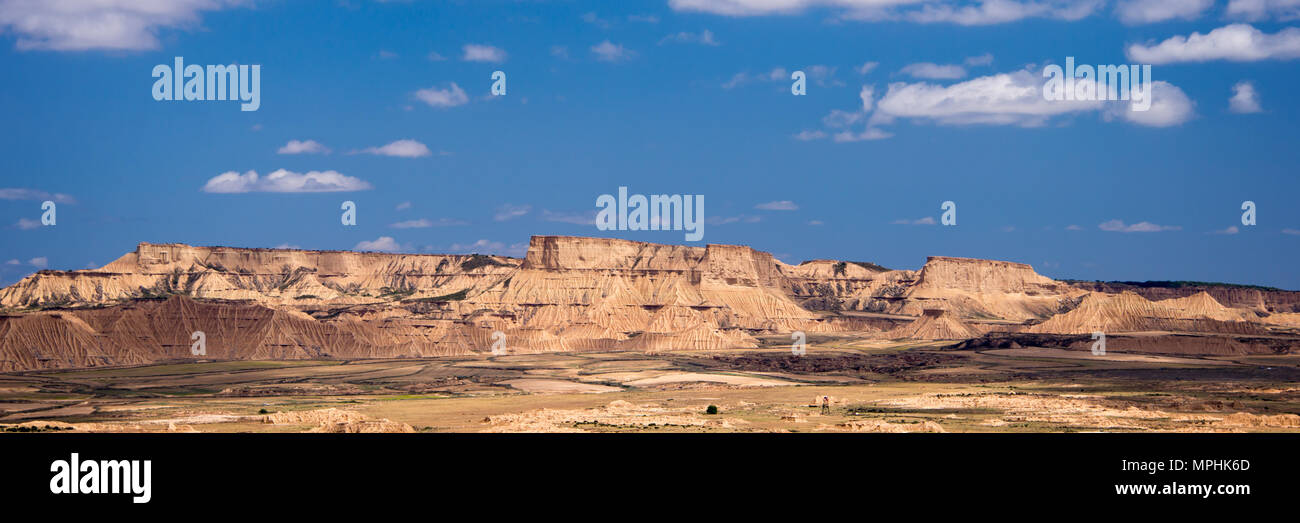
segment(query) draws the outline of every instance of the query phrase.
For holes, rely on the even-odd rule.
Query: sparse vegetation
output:
[[[469,260],[467,260],[461,264],[461,269],[468,272],[480,267],[489,266],[508,266],[507,264],[501,263],[489,256],[477,254],[473,254]]]

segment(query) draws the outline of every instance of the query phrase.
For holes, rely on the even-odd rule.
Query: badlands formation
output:
[[[427,255],[214,247],[141,243],[136,250],[97,270],[40,271],[0,291],[0,371],[133,365],[186,360],[284,360],[398,358],[465,355],[503,349],[509,354],[614,350],[691,351],[759,347],[763,336],[789,336],[791,332],[845,334],[885,340],[952,340],[956,348],[1043,346],[1088,350],[1093,332],[1105,332],[1111,350],[1179,354],[1286,354],[1300,347],[1300,293],[1235,286],[1153,286],[1051,280],[1021,263],[934,256],[919,270],[889,270],[869,263],[817,260],[791,265],[742,245],[678,246],[599,238],[534,236],[524,259],[478,255]],[[192,332],[204,332],[206,354],[192,355]]]

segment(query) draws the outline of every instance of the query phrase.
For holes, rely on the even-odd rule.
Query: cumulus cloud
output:
[[[72,197],[66,194],[58,193],[50,193],[45,191],[22,188],[0,188],[0,200],[22,200],[45,201],[52,201],[63,204],[75,204],[76,200]]]
[[[499,63],[503,62],[507,59],[507,54],[503,49],[489,45],[481,44],[467,44],[463,46],[463,54],[462,59],[465,61]]]
[[[1258,21],[1273,18],[1284,21],[1294,20],[1300,18],[1300,0],[1230,0],[1224,14],[1229,18],[1251,21]]]
[[[1256,90],[1251,82],[1241,81],[1233,86],[1233,94],[1229,101],[1229,108],[1231,112],[1241,114],[1258,113],[1263,111]]]
[[[524,215],[531,211],[531,205],[515,205],[507,203],[499,207],[494,215],[494,220],[499,222],[513,219]]]
[[[43,269],[48,267],[48,259],[45,257],[35,257],[28,260],[29,264],[39,269]]]
[[[1151,105],[1147,111],[1133,111],[1130,106],[1134,102],[1112,102],[1108,108],[1106,114],[1108,118],[1116,117],[1135,124],[1153,127],[1168,127],[1181,124],[1191,119],[1194,115],[1194,102],[1179,88],[1163,81],[1156,81],[1151,83]]]
[[[793,201],[787,200],[782,200],[780,201],[776,201],[761,203],[755,206],[756,209],[774,211],[793,211],[798,210],[799,207]]]
[[[1191,20],[1198,17],[1214,4],[1214,0],[1122,0],[1116,6],[1115,10],[1118,17],[1123,23],[1132,25],[1158,22],[1175,19]]]
[[[409,139],[401,139],[382,146],[365,148],[359,152],[376,155],[406,158],[413,158],[426,157],[432,154],[428,147],[424,144],[415,140]]]
[[[403,250],[402,246],[393,238],[386,236],[382,236],[372,241],[362,241],[357,244],[353,250],[362,251],[395,252]]]
[[[311,139],[303,141],[295,140],[291,140],[283,146],[277,150],[277,154],[328,154],[330,149],[319,143]]]
[[[1144,232],[1151,232],[1174,231],[1181,230],[1180,226],[1170,226],[1160,225],[1145,221],[1127,225],[1121,220],[1116,219],[1099,224],[1099,229],[1110,232],[1121,232],[1125,233]]]
[[[0,29],[17,34],[16,47],[22,50],[36,49],[62,51],[107,50],[146,50],[159,48],[158,33],[164,29],[189,29],[199,26],[202,12],[219,10],[244,3],[237,0],[179,0],[161,1],[115,0],[0,0]]]
[[[963,67],[958,65],[943,65],[926,62],[909,64],[900,70],[900,72],[915,78],[934,79],[957,79],[965,77],[967,73]]]
[[[606,39],[590,48],[591,52],[596,55],[597,60],[609,62],[617,62],[630,59],[636,54],[620,44],[615,44]]]
[[[1096,101],[1050,101],[1043,97],[1043,77],[1028,70],[980,77],[947,86],[925,82],[915,83],[892,83],[876,105],[878,111],[889,118],[910,118],[931,120],[943,124],[1007,124],[1027,126],[1041,125],[1052,116],[1099,109],[1103,103]]]
[[[209,193],[243,193],[258,192],[291,193],[341,192],[367,190],[373,188],[369,183],[354,177],[347,176],[332,170],[324,171],[310,171],[306,173],[297,173],[283,169],[279,169],[261,178],[256,171],[251,170],[241,174],[235,171],[226,172],[216,176],[207,181],[202,190]]]
[[[454,82],[450,82],[446,88],[442,88],[432,87],[418,90],[414,93],[416,98],[432,107],[441,108],[446,108],[458,106],[466,104],[469,100],[467,94]]]
[[[710,46],[717,46],[721,44],[715,39],[714,35],[711,31],[704,29],[699,33],[683,32],[667,35],[658,42],[660,46],[666,43],[692,43]]]
[[[1195,32],[1188,36],[1173,36],[1155,45],[1131,44],[1126,51],[1130,59],[1141,63],[1160,64],[1187,62],[1201,62],[1217,60],[1248,62],[1272,59],[1285,60],[1300,57],[1300,28],[1291,27],[1272,34],[1265,33],[1248,24],[1232,24],[1212,30],[1206,34]]]
[[[868,61],[859,66],[855,67],[854,70],[860,75],[864,75],[868,74],[872,71],[877,67],[878,67],[879,63],[875,61]]]

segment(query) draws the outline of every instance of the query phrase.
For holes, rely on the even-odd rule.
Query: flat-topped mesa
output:
[[[606,270],[650,270],[683,271],[697,270],[706,253],[704,248],[698,247],[657,244],[610,238],[595,238],[564,236],[532,236],[522,268],[527,269]]]
[[[746,246],[710,244],[703,247],[658,244],[611,238],[594,238],[563,236],[532,236],[522,269],[555,270],[644,271],[678,272],[689,275],[693,283],[789,288],[779,264],[770,253],[758,251]]]
[[[930,286],[979,292],[995,291],[1000,292],[1026,293],[1041,292],[1063,292],[1068,286],[1036,273],[1030,265],[1016,262],[945,256],[930,256],[919,273],[917,284],[920,288]]]

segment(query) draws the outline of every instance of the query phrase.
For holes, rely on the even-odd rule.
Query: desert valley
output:
[[[815,260],[792,266],[744,245],[691,247],[599,238],[534,236],[524,258],[214,247],[146,243],[100,269],[37,272],[0,292],[0,429],[7,431],[322,431],[326,432],[815,431],[955,432],[970,431],[1300,431],[1300,292],[1241,285],[1182,282],[1135,283],[1056,281],[1021,263],[934,256],[917,270],[894,270],[866,262]]]

